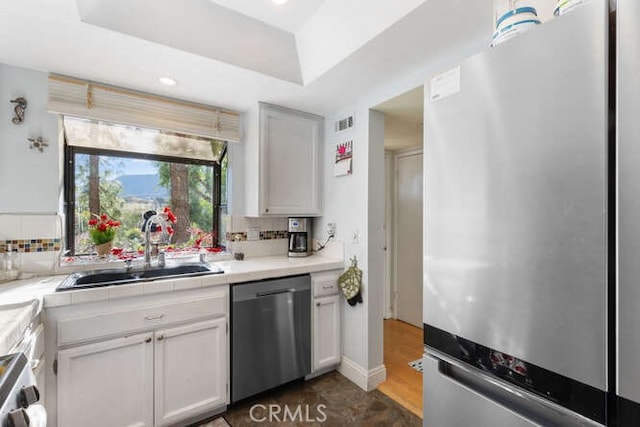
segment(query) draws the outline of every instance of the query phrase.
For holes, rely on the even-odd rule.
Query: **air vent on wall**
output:
[[[354,117],[355,116],[351,115],[347,117],[340,120],[336,121],[335,126],[335,131],[338,132],[344,131],[350,129],[354,127]]]

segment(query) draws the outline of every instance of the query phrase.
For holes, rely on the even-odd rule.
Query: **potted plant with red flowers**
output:
[[[168,206],[165,206],[163,210],[163,215],[168,223],[175,225],[177,221],[177,217],[176,216]],[[167,225],[167,232],[171,235],[173,235],[174,231],[172,226],[171,225]]]
[[[120,225],[120,221],[115,221],[104,214],[99,216],[95,214],[91,214],[95,217],[88,221],[90,239],[94,243],[96,251],[100,256],[105,256],[110,253],[116,233],[117,229]]]

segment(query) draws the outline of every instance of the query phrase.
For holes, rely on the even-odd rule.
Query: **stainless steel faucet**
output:
[[[162,234],[160,242],[167,242],[169,234],[167,231],[167,226],[165,218],[160,214],[154,214],[146,220],[144,228],[145,230],[144,263],[144,268],[148,268],[151,267],[151,243],[150,241],[151,231],[153,224],[157,224],[161,226]],[[160,260],[163,265],[164,263],[164,253]]]

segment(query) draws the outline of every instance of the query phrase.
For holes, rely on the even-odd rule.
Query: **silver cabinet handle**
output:
[[[157,341],[161,341],[165,338],[163,337],[165,336],[161,335],[157,337]]]
[[[316,302],[316,306],[327,305],[332,303],[334,301],[330,301],[328,302],[323,302],[325,303],[320,302]]]
[[[145,320],[151,321],[149,320],[158,320],[163,318],[165,316],[162,314],[158,314],[160,315],[155,315],[147,316],[146,315]]]
[[[322,289],[333,289],[334,287],[333,285],[330,285],[326,286],[322,286]]]

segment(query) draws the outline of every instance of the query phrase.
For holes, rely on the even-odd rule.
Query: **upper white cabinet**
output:
[[[245,157],[246,185],[244,186],[247,216],[287,215],[314,216],[321,216],[321,195],[320,146],[322,139],[324,118],[319,116],[260,102],[248,115],[247,120],[245,144]]]

